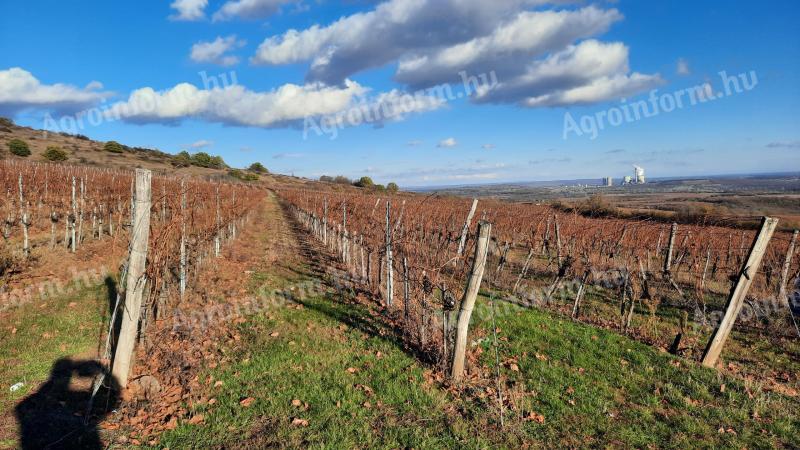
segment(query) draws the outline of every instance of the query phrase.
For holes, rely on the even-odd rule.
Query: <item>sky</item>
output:
[[[191,0],[130,2],[0,1],[0,114],[26,126],[73,133],[171,153],[204,151],[222,156],[229,165],[243,168],[258,160],[274,172],[314,178],[324,175],[369,176],[378,182],[410,187],[611,177],[630,175],[637,164],[651,177],[798,171],[800,162],[800,1],[680,0],[554,1],[540,0]]]

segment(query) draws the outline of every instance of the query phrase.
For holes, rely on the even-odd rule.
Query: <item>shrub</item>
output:
[[[321,177],[320,175],[319,181],[324,182],[333,182],[334,180],[334,178],[330,176],[326,175],[322,175]]]
[[[399,187],[396,183],[392,182],[391,182],[387,184],[386,189],[391,193],[395,193],[399,191]]]
[[[49,146],[45,152],[44,156],[47,160],[55,162],[66,161],[68,158],[67,152],[59,147],[53,146]]]
[[[344,176],[338,175],[333,179],[334,183],[341,184],[351,184],[352,182],[350,179]]]
[[[200,167],[222,169],[228,167],[220,156],[212,156],[205,152],[199,152],[191,156],[191,164]]]
[[[123,153],[124,149],[122,145],[115,141],[107,141],[104,146],[104,150],[113,153]]]
[[[356,182],[353,184],[356,186],[364,188],[368,188],[374,186],[374,184],[373,180],[369,177],[367,176],[363,176],[365,177],[362,177]]]
[[[0,126],[5,127],[11,127],[15,124],[14,123],[10,118],[3,117],[0,117]]]
[[[386,188],[383,184],[376,184],[375,186],[374,184],[374,189],[379,192],[383,192],[387,189]]]
[[[268,169],[259,162],[254,162],[256,163],[251,164],[248,168],[249,171],[257,173],[265,174],[269,173]]]
[[[228,172],[228,175],[239,180],[248,182],[255,181],[259,181],[259,176],[254,173],[250,173],[237,169],[233,169]]]
[[[14,139],[8,142],[9,151],[13,154],[22,157],[26,157],[32,154],[26,142],[19,139]]]
[[[192,163],[192,158],[190,154],[186,151],[182,151],[173,157],[172,164],[177,167],[189,167]]]

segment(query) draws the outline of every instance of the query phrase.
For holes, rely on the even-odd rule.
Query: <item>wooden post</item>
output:
[[[779,290],[779,299],[784,299],[788,300],[787,295],[787,289],[788,277],[791,264],[796,243],[798,236],[798,230],[794,230],[785,258],[781,274]]]
[[[463,226],[458,248],[457,255],[460,256],[462,255],[465,247],[470,225],[476,211],[478,200],[477,198],[474,198],[470,210]]]
[[[667,254],[665,258],[664,267],[664,273],[669,274],[671,269],[672,261],[674,246],[675,241],[677,232],[677,223],[673,223],[671,229],[668,245]]]
[[[403,278],[403,284],[404,292],[403,290],[404,304],[404,320],[407,324],[409,316],[410,290],[409,292],[409,277],[407,259],[404,255],[403,260],[403,272],[404,270]]]
[[[181,179],[181,229],[180,252],[180,271],[179,275],[180,296],[182,300],[185,296],[186,286],[186,218],[185,214],[187,198],[185,183],[185,179]]]
[[[742,267],[734,288],[731,292],[724,316],[714,333],[703,355],[702,364],[706,367],[714,367],[741,309],[753,279],[757,273],[769,242],[778,224],[778,219],[765,217],[762,220],[761,228],[752,245],[746,262]]]
[[[151,196],[151,171],[137,168],[136,173],[135,201],[136,205],[134,221],[132,229],[130,249],[125,290],[125,301],[119,338],[113,364],[112,373],[122,389],[126,387],[136,340],[141,309],[142,297],[145,285],[145,267],[149,237]]]
[[[562,248],[561,250],[562,245],[560,232],[560,228],[557,215],[554,215],[554,226],[556,239],[556,243],[557,261],[559,268],[562,263]]]
[[[393,261],[392,257],[391,234],[390,211],[391,202],[387,199],[386,208],[386,263],[387,272],[386,281],[386,285],[387,297],[386,306],[390,308],[392,306],[393,298]]]
[[[484,272],[488,250],[489,239],[491,232],[491,223],[481,221],[478,225],[478,238],[476,242],[475,255],[465,291],[460,304],[458,315],[455,346],[451,371],[451,378],[457,382],[461,380],[463,376],[469,324],[471,316],[479,291]]]
[[[23,253],[24,257],[28,257],[30,252],[29,245],[29,235],[28,228],[29,224],[28,215],[23,192],[23,183],[22,174],[19,174],[18,180],[19,198],[19,203],[21,223],[23,230]]]
[[[76,190],[76,180],[74,176],[72,178],[71,204],[72,208],[72,214],[70,218],[70,232],[71,252],[75,253],[77,244],[76,243],[76,227],[77,213]]]

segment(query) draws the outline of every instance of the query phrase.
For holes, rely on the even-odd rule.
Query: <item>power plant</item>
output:
[[[633,164],[634,172],[633,176],[628,175],[623,178],[621,185],[642,184],[646,184],[645,170],[641,167]],[[606,187],[613,187],[613,177],[608,176],[601,179],[601,186]]]

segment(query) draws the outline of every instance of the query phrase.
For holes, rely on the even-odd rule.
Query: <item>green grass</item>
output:
[[[175,448],[233,445],[332,448],[396,448],[410,446],[417,448],[453,447],[462,442],[473,448],[490,446],[489,442],[472,436],[469,430],[474,424],[465,419],[446,413],[452,402],[444,392],[425,380],[422,367],[416,360],[399,349],[391,339],[380,336],[381,325],[371,320],[364,307],[351,304],[333,302],[326,297],[303,300],[303,310],[289,308],[274,312],[270,316],[256,316],[241,326],[242,339],[246,344],[235,358],[238,362],[224,370],[210,372],[223,386],[208,388],[217,404],[196,407],[193,413],[206,415],[205,425],[196,426],[186,423],[163,435],[159,445]],[[248,397],[256,399],[249,407],[243,407],[239,401]],[[308,420],[308,426],[291,425],[294,418]],[[291,405],[294,399],[304,403],[299,407]]]
[[[758,389],[621,336],[539,310],[505,306],[498,318],[501,360],[517,357],[518,372],[503,364],[506,428],[500,429],[496,397],[485,388],[494,385],[490,380],[457,397],[424,376],[427,368],[402,349],[383,324],[364,307],[331,293],[302,301],[303,309],[290,307],[251,317],[238,328],[242,338],[233,352],[233,365],[208,371],[202,378],[208,384],[206,400],[191,406],[192,414],[204,414],[204,423],[195,426],[185,421],[162,437],[159,445],[173,448],[212,447],[411,448],[518,448],[524,445],[569,447],[660,448],[710,447],[751,448],[797,447],[800,443],[797,400]],[[481,299],[470,339],[483,347],[480,361],[486,373],[494,373],[494,351],[487,333],[490,327],[485,298]],[[264,273],[253,274],[253,286],[286,282]],[[544,423],[523,419],[532,412],[544,416]],[[308,426],[292,425],[294,418],[308,421]],[[250,406],[241,406],[240,401],[252,397]],[[292,406],[292,400],[300,400],[301,406]]]
[[[0,361],[4,361],[0,368],[0,408],[6,410],[12,406],[14,402],[30,393],[39,383],[47,379],[53,362],[62,357],[77,356],[95,352],[100,344],[103,333],[103,323],[108,320],[108,295],[107,286],[102,285],[80,288],[57,297],[35,300],[9,312],[6,321],[0,329]],[[9,387],[18,382],[23,382],[25,386],[11,394]]]
[[[711,447],[752,448],[797,447],[800,443],[800,401],[779,394],[760,392],[753,386],[746,387],[742,382],[701,367],[695,363],[666,354],[617,334],[585,325],[538,310],[514,308],[499,317],[497,324],[506,340],[501,340],[500,354],[509,357],[518,356],[519,371],[502,369],[513,387],[512,394],[519,396],[518,411],[533,411],[546,417],[544,423],[523,422],[521,434],[559,443],[559,447],[600,446],[639,448],[654,446],[661,448]],[[494,368],[494,355],[489,341],[484,341],[483,363]],[[479,328],[490,328],[489,323],[478,323]]]
[[[87,287],[77,287],[63,295],[45,299],[37,298],[32,302],[5,313],[0,331],[0,414],[6,415],[6,420],[0,421],[0,448],[14,448],[17,444],[15,422],[7,417],[13,417],[13,409],[16,402],[31,393],[48,378],[54,362],[63,357],[90,358],[95,356],[99,347],[108,316],[108,292],[105,284]],[[22,388],[11,393],[9,387],[19,382],[25,383]]]

